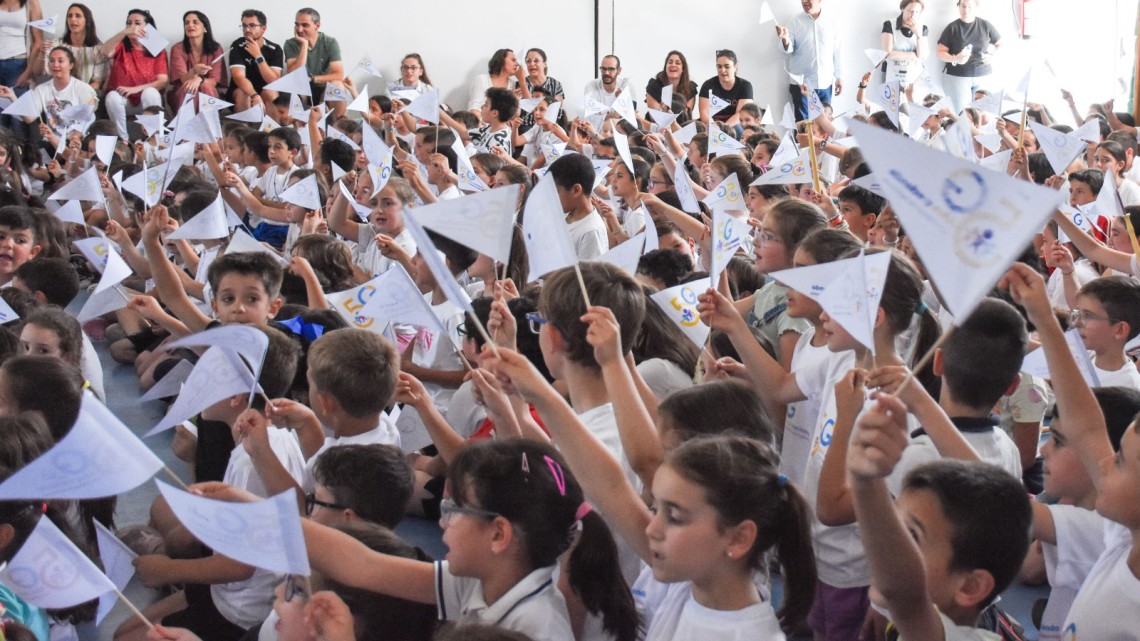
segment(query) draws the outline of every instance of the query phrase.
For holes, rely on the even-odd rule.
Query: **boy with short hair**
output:
[[[357,444],[330,448],[321,455],[313,467],[314,489],[306,497],[306,513],[315,522],[332,526],[361,519],[393,529],[403,518],[413,491],[414,479],[411,467],[398,447],[381,444]]]
[[[32,294],[39,302],[55,305],[64,308],[74,299],[79,289],[79,279],[75,268],[66,258],[55,258],[41,257],[24,263],[15,269],[11,282],[12,286]]]
[[[1076,303],[1072,313],[1073,321],[1087,349],[1094,353],[1092,364],[1101,387],[1119,386],[1140,389],[1140,373],[1125,352],[1124,345],[1140,333],[1140,283],[1131,278],[1123,276],[1109,276],[1088,282],[1077,292]]]
[[[486,97],[481,109],[482,126],[469,130],[441,109],[440,114],[441,122],[457,131],[463,139],[471,145],[475,153],[484,152],[491,153],[495,147],[505,151],[509,157],[512,153],[510,121],[517,115],[519,107],[518,100],[512,91],[503,88],[491,87],[485,93]]]
[[[281,201],[280,196],[288,187],[291,176],[299,168],[293,161],[295,155],[302,146],[300,135],[294,128],[282,126],[269,132],[267,138],[270,166],[250,190],[242,181],[230,181],[229,187],[238,187],[245,201],[256,200],[267,207],[276,208],[284,208],[287,204]],[[254,232],[254,237],[260,241],[267,242],[280,249],[287,233],[287,223],[266,219],[251,212],[248,221]],[[241,214],[245,209],[237,211]]]
[[[887,202],[884,198],[858,185],[848,185],[838,194],[839,206],[839,212],[848,226],[849,231],[858,238],[866,245],[869,239],[868,235],[878,216],[883,210]]]
[[[549,172],[555,184],[562,210],[566,215],[567,230],[579,261],[595,260],[609,250],[608,232],[604,220],[594,207],[591,198],[595,177],[594,165],[582,154],[565,154],[550,164]]]
[[[43,248],[36,235],[36,226],[35,217],[29,209],[21,207],[0,207],[0,287],[9,284],[17,268],[38,255]]]

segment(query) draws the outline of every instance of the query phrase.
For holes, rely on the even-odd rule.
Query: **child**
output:
[[[42,415],[55,441],[62,439],[70,430],[78,418],[84,386],[84,382],[78,369],[60,359],[41,356],[19,356],[6,360],[0,368],[0,416],[8,416],[21,412],[37,412]],[[50,390],[51,394],[45,394],[44,390]]]
[[[869,239],[869,232],[886,205],[886,199],[868,190],[857,185],[849,185],[839,192],[839,213],[847,224],[849,231],[862,241],[866,245]]]
[[[14,206],[0,208],[0,286],[7,286],[12,279],[16,269],[39,254],[43,245],[38,242],[35,234],[36,224],[34,215],[28,208]]]
[[[513,144],[523,146],[520,156],[524,159],[526,165],[531,168],[543,166],[538,162],[544,158],[543,146],[569,142],[569,137],[561,127],[555,122],[547,119],[546,115],[550,105],[555,104],[555,98],[548,96],[544,96],[542,101],[537,105],[532,113],[534,125],[520,134],[517,127],[513,129]]]
[[[1077,294],[1076,305],[1072,313],[1072,321],[1078,330],[1086,348],[1093,352],[1092,364],[1100,386],[1105,387],[1118,386],[1140,389],[1140,373],[1124,350],[1125,344],[1140,333],[1140,285],[1134,279],[1124,276],[1112,276],[1097,279],[1085,284]]]
[[[511,157],[513,151],[510,121],[517,115],[519,107],[518,100],[512,91],[503,88],[491,87],[485,93],[485,100],[481,108],[480,115],[483,125],[470,130],[441,108],[440,115],[441,122],[448,127],[455,129],[469,146],[468,153],[490,152],[497,147]]]
[[[562,209],[566,216],[567,229],[577,257],[580,261],[595,260],[609,249],[608,233],[605,222],[595,208],[590,197],[594,187],[595,175],[593,164],[583,154],[566,154],[554,161],[550,166],[549,172],[554,181]]]
[[[245,183],[240,180],[228,179],[227,186],[240,189],[247,205],[252,198],[269,207],[282,208],[286,205],[280,201],[280,196],[288,187],[290,175],[299,168],[293,162],[294,156],[301,147],[301,139],[296,130],[290,127],[281,127],[268,132],[268,157],[271,165],[252,189],[243,189]],[[286,230],[282,223],[264,219],[254,213],[250,215],[249,224],[254,229],[254,238],[280,248],[284,241]]]
[[[315,522],[330,526],[353,522],[370,522],[394,529],[403,518],[412,495],[414,480],[411,468],[401,451],[395,445],[375,444],[342,445],[325,450],[313,466],[314,488],[305,496],[305,512]]]
[[[564,600],[551,578],[559,556],[569,548],[571,531],[581,527],[580,540],[570,555],[570,586],[592,610],[603,613],[606,631],[620,641],[633,641],[638,626],[632,599],[617,570],[612,537],[600,517],[585,504],[581,489],[555,449],[537,442],[514,439],[484,441],[465,447],[450,467],[450,497],[442,501],[440,522],[449,551],[446,561],[432,564],[374,553],[344,535],[309,521],[302,522],[313,568],[337,582],[418,602],[438,604],[439,618],[465,623],[490,623],[540,639],[568,641],[574,638]]]
[[[410,257],[416,254],[416,246],[410,232],[405,229],[403,215],[405,208],[414,201],[415,195],[406,181],[398,177],[392,177],[384,187],[367,202],[371,207],[367,224],[356,222],[357,215],[349,201],[339,189],[335,191],[328,215],[328,222],[330,230],[355,243],[354,262],[364,272],[364,280],[368,280],[387,271],[405,255],[410,268]],[[397,254],[392,251],[397,247],[403,250],[403,254]]]
[[[34,310],[25,318],[20,337],[23,353],[36,356],[46,356],[59,359],[77,368],[81,368],[83,352],[82,330],[77,319],[60,308],[53,305],[40,307]]]

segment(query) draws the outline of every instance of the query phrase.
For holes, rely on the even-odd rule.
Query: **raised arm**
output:
[[[308,519],[301,519],[307,549],[313,569],[342,584],[421,603],[433,604],[437,602],[435,590],[435,571],[432,564],[405,558],[386,555],[372,550],[356,539],[335,529],[317,524]]]
[[[1132,254],[1127,254],[1102,245],[1095,239],[1079,227],[1066,215],[1060,211],[1054,213],[1054,219],[1070,240],[1084,256],[1093,262],[1127,274],[1131,272]]]
[[[205,330],[211,319],[203,314],[190,298],[182,286],[175,266],[167,259],[160,241],[160,231],[165,229],[169,217],[165,206],[158,205],[150,210],[148,220],[144,223],[142,231],[143,241],[155,287],[160,297],[174,316],[183,322],[193,332]]]

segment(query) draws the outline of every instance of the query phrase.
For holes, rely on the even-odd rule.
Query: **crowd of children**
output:
[[[0,133],[0,485],[67,437],[87,402],[106,401],[103,367],[134,367],[142,391],[178,408],[179,382],[235,346],[183,347],[177,339],[241,325],[266,344],[260,366],[232,357],[259,393],[225,387],[174,425],[174,453],[189,464],[193,492],[217,501],[251,501],[286,493],[295,496],[313,575],[283,574],[211,551],[160,496],[143,524],[116,522],[116,497],[0,501],[0,561],[12,561],[43,518],[98,562],[97,524],[111,529],[136,552],[135,577],[160,596],[114,630],[114,639],[311,641],[469,639],[556,641],[739,639],[1022,639],[1033,628],[1045,639],[1136,639],[1140,596],[1140,373],[1132,357],[1140,329],[1138,136],[1132,116],[1098,104],[1068,127],[1034,103],[1017,115],[983,92],[959,114],[933,94],[900,107],[919,128],[899,132],[898,112],[862,101],[857,112],[833,120],[829,104],[805,122],[773,125],[755,104],[740,103],[731,123],[695,119],[685,56],[670,51],[647,114],[602,84],[580,118],[566,114],[558,81],[530,83],[509,50],[501,50],[479,109],[401,110],[430,87],[415,77],[349,114],[288,93],[245,111],[149,107],[124,126],[98,109],[42,140]],[[846,128],[862,121],[1021,179],[1067,192],[1067,199],[985,299],[965,317],[954,317],[906,230],[911,212],[895,210]],[[95,603],[43,610],[0,570],[0,639],[92,638]],[[820,287],[796,285],[856,258],[885,265],[866,337],[825,309]],[[447,211],[458,229],[473,230],[485,192],[503,189],[512,221],[503,252],[438,223],[420,225],[418,211]],[[407,514],[439,521],[447,556],[436,560],[392,532]],[[1033,621],[1015,621],[998,598],[1015,581],[1052,586]],[[369,300],[400,291],[398,317],[373,317]],[[1063,167],[1045,130],[1080,141]],[[502,68],[514,64],[521,80],[501,88]],[[709,338],[693,341],[692,328],[702,322]],[[53,49],[53,75],[68,63]],[[657,98],[671,81],[672,105]]]

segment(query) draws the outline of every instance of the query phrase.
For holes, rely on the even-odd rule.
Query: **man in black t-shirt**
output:
[[[235,104],[235,110],[243,111],[258,103],[270,103],[276,96],[276,92],[266,91],[264,87],[280,77],[284,64],[283,50],[280,46],[265,39],[266,16],[260,10],[243,10],[241,21],[243,36],[232,43],[229,54],[229,67],[232,78],[230,93],[227,99]]]

